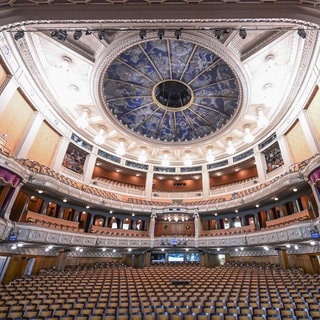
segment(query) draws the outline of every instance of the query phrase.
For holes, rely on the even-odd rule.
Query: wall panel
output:
[[[17,91],[15,93],[6,107],[0,114],[1,121],[0,122],[0,134],[7,134],[7,142],[6,146],[10,151],[11,154],[15,154],[15,152],[23,139],[23,135],[25,134],[25,131],[30,122],[33,115],[33,111],[31,107],[25,100],[23,96]]]
[[[320,90],[318,90],[317,93],[308,107],[307,110],[308,115],[313,128],[313,130],[316,135],[317,140],[320,141],[320,120],[319,122],[320,116]]]
[[[30,159],[35,160],[46,166],[50,166],[51,164],[60,140],[60,135],[54,130],[45,122],[43,122],[33,143],[28,153],[27,158]]]
[[[291,155],[294,163],[296,163],[302,161],[311,157],[312,153],[302,129],[301,125],[299,121],[297,121],[294,125],[286,134],[287,139]],[[299,146],[299,148],[296,147]]]

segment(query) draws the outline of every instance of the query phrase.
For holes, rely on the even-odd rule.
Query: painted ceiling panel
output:
[[[176,41],[172,40],[171,42],[170,40],[170,57],[172,73],[172,78],[177,80],[181,80],[181,76],[182,76],[186,65],[187,65],[189,59],[192,55],[193,49],[194,51],[195,46],[194,44],[181,41]]]
[[[144,137],[171,142],[191,141],[209,136],[228,123],[239,107],[240,99],[240,85],[231,67],[213,52],[196,44],[183,42],[179,40],[168,39],[147,41],[129,48],[118,56],[109,66],[104,75],[104,92],[106,105],[110,110],[112,114],[124,128],[132,130]]]
[[[154,41],[146,42],[142,45],[146,53],[154,64],[160,73],[162,77],[162,79],[167,79],[171,77],[170,72],[170,62],[168,54],[168,50],[167,41],[165,40],[158,40]]]

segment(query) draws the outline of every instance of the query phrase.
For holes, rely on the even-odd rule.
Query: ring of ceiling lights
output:
[[[121,37],[112,43],[107,53],[101,60],[95,74],[94,81],[98,81],[97,104],[101,110],[126,135],[134,135],[136,139],[141,139],[147,142],[166,144],[167,143],[189,144],[208,140],[227,129],[242,110],[241,106],[245,105],[244,96],[247,100],[247,90],[245,77],[235,59],[230,55],[222,44],[206,34],[195,31],[183,34],[183,39],[177,40],[173,33],[168,32],[163,40],[159,39],[156,33],[148,35],[148,39],[142,40],[132,34]],[[183,102],[175,104],[165,103],[164,99],[168,91],[160,98],[155,97],[163,84],[167,84],[176,93],[187,91],[186,95],[182,97]],[[168,53],[171,49],[175,54]]]

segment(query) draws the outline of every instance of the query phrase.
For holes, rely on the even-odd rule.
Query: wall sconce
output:
[[[139,162],[144,163],[147,161],[148,157],[146,152],[146,148],[144,146],[143,148],[142,146],[141,151],[138,157]]]
[[[170,164],[169,156],[169,152],[167,151],[165,151],[163,155],[163,157],[161,161],[161,165],[164,166],[169,166]]]
[[[188,149],[188,152],[187,150],[184,158],[184,165],[187,166],[192,166],[192,160],[190,154],[191,153]]]
[[[81,116],[77,119],[76,123],[79,128],[81,129],[85,129],[88,125],[88,119],[89,113],[89,109],[85,109],[87,108],[83,109]]]
[[[120,139],[118,147],[116,149],[116,154],[119,156],[123,156],[125,154],[126,150],[125,145],[125,141],[124,139]]]
[[[234,154],[236,150],[232,142],[232,138],[228,138],[227,141],[227,143],[226,152],[230,155]]]
[[[105,132],[106,128],[104,126],[100,126],[99,129],[98,133],[94,138],[94,142],[99,145],[103,144],[105,141]]]
[[[213,154],[213,149],[210,145],[208,148],[207,146],[206,161],[209,162],[213,162],[215,159],[214,152]]]
[[[265,114],[264,113],[262,108],[258,108],[257,110],[258,116],[257,123],[258,127],[263,128],[267,127],[269,123],[269,121]]]
[[[246,125],[244,126],[245,134],[243,138],[244,142],[250,144],[248,143],[252,143],[254,141],[254,137],[250,131],[250,126],[248,125]]]

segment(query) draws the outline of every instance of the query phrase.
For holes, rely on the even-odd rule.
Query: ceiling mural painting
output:
[[[203,138],[212,136],[231,122],[239,109],[241,93],[241,88],[238,78],[232,69],[223,59],[213,52],[197,44],[172,39],[149,41],[135,45],[123,52],[111,62],[103,77],[103,92],[106,106],[110,109],[111,113],[123,127],[150,139],[169,142],[176,142],[193,141]]]

